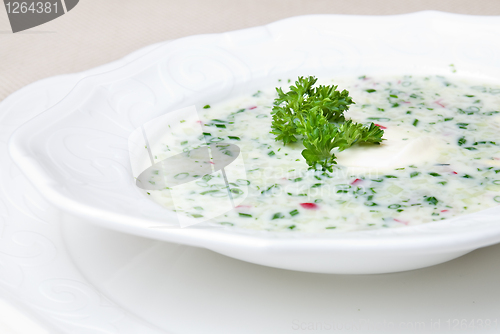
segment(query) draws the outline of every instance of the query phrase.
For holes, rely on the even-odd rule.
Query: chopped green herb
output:
[[[199,194],[204,195],[214,193],[216,193],[220,191],[218,190],[210,190],[202,192]]]
[[[427,197],[425,200],[431,204],[435,206],[439,201],[434,197]]]
[[[281,185],[276,184],[272,185],[265,190],[261,191],[261,194],[264,194],[269,192],[273,189],[278,189],[282,188],[279,186]]]

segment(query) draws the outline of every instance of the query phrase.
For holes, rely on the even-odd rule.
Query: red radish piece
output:
[[[408,225],[408,222],[407,222],[394,218],[394,221],[401,223],[405,225]]]
[[[452,171],[452,174],[459,174],[455,171]]]
[[[317,209],[318,207],[318,205],[314,203],[300,203],[301,207],[305,209],[311,209],[309,210]]]
[[[383,129],[387,129],[388,128],[379,124],[374,123],[374,125],[380,127],[378,128],[385,130]]]
[[[446,210],[441,210],[442,213],[450,211],[448,210],[444,209]]]
[[[439,99],[435,101],[434,102],[434,103],[442,107],[443,108],[445,108],[445,104],[444,106],[441,102],[443,100]]]
[[[253,106],[251,107],[247,108],[250,110],[257,108],[257,106]]]

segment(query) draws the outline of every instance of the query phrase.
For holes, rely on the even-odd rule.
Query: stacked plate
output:
[[[500,296],[496,284],[498,246],[480,250],[455,261],[419,271],[373,276],[328,275],[319,273],[381,273],[414,269],[440,263],[500,241],[497,210],[484,211],[477,215],[393,232],[367,232],[327,237],[284,238],[275,235],[247,234],[224,229],[150,229],[151,225],[163,224],[171,217],[161,208],[141,197],[132,184],[124,146],[131,131],[168,110],[214,102],[279,76],[314,73],[419,72],[445,73],[452,62],[464,75],[487,77],[498,73],[498,46],[491,44],[500,34],[500,20],[427,12],[389,17],[306,16],[289,19],[261,27],[217,35],[196,36],[148,47],[113,63],[86,72],[46,79],[16,92],[0,104],[0,291],[4,297],[55,333],[291,333],[303,330],[314,331],[353,330],[369,333],[414,329],[498,332],[498,321],[496,311]],[[220,255],[210,250],[248,261],[244,262]]]

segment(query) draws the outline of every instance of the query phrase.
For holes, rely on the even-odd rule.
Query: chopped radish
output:
[[[250,110],[257,108],[257,106],[253,106],[251,107],[247,108]]]
[[[318,207],[318,205],[314,203],[300,203],[301,207],[305,209],[317,209]]]
[[[448,210],[444,209],[446,210],[441,210],[442,213],[450,211]]]
[[[379,124],[374,123],[374,125],[379,127],[381,129],[386,129],[388,128]]]
[[[407,222],[394,218],[394,221],[401,223],[405,225],[408,225],[408,222]]]
[[[360,183],[364,180],[357,178],[352,182],[351,181],[351,185],[355,185]]]

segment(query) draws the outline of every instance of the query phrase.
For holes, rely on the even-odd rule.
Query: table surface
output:
[[[297,15],[316,14],[392,15],[425,10],[438,10],[447,12],[477,15],[500,15],[500,0],[404,0],[265,0],[166,0],[162,1],[152,0],[129,1],[117,0],[84,0],[68,13],[46,24],[15,34],[11,32],[6,12],[0,9],[0,100],[29,83],[51,76],[82,71],[120,58],[131,52],[149,44],[196,34],[217,33],[266,24],[281,19]]]

